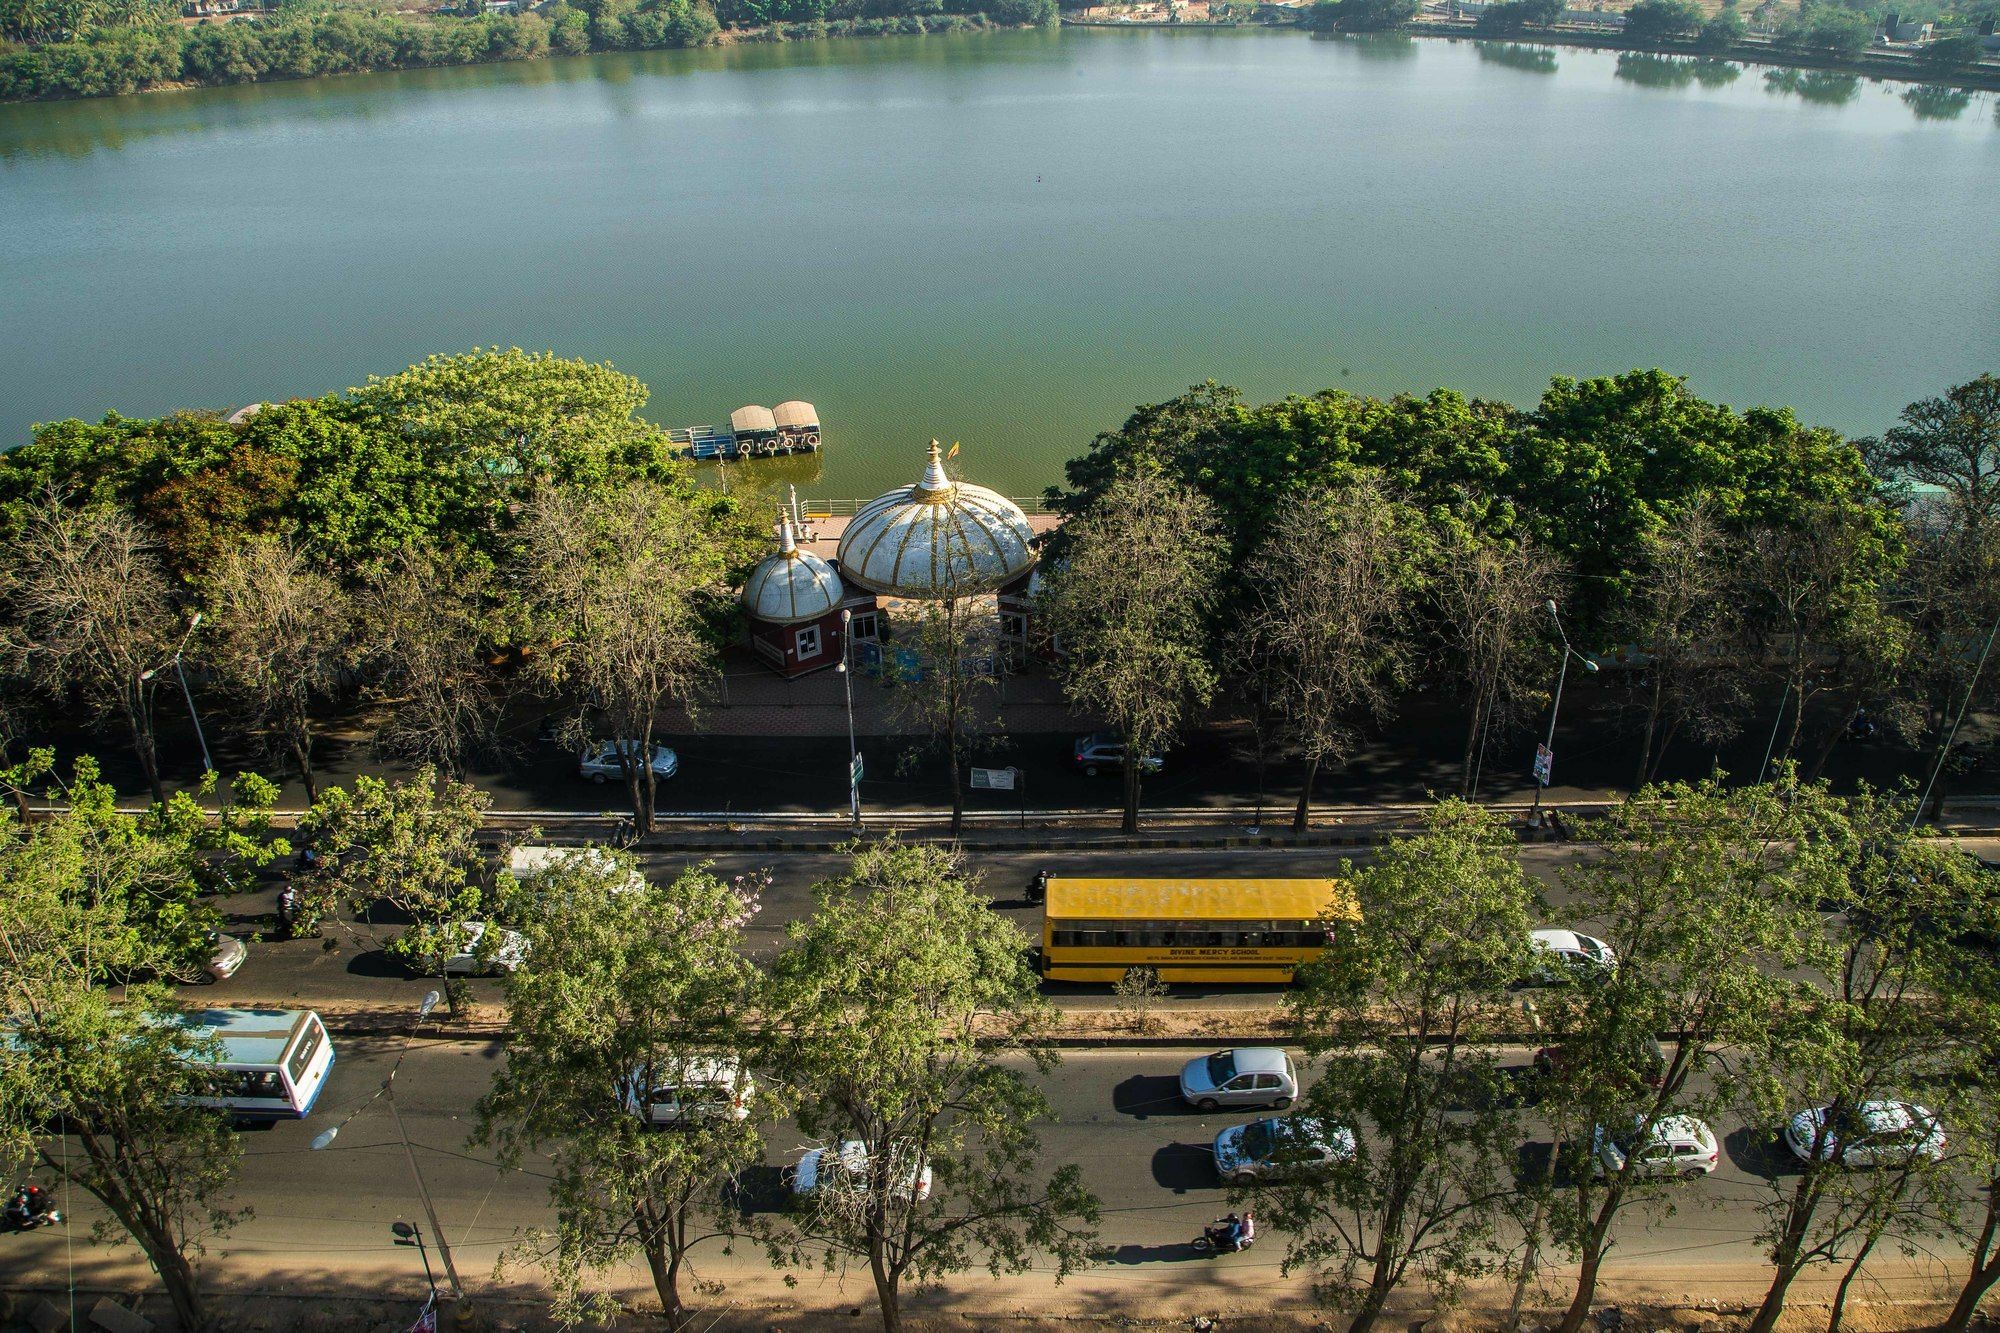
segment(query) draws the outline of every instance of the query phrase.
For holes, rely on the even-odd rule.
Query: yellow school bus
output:
[[[1320,956],[1330,926],[1360,917],[1350,888],[1332,878],[1188,879],[1146,878],[1073,878],[1052,876],[1047,882],[1040,956],[1041,975],[1048,980],[1116,983],[1133,967],[1152,967],[1163,982],[1289,983],[1297,966]]]

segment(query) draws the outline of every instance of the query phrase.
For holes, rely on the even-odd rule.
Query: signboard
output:
[[[971,771],[971,789],[1004,790],[1011,791],[1015,789],[1017,770],[1013,768],[989,769],[974,767]]]
[[[862,779],[863,773],[863,755],[857,751],[852,756],[850,766],[850,787],[856,787]]]
[[[1533,766],[1533,777],[1543,787],[1550,785],[1552,773],[1553,751],[1545,744],[1538,744]]]

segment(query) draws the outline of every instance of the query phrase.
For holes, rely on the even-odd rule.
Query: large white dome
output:
[[[789,518],[780,523],[780,550],[757,565],[745,584],[740,598],[750,614],[760,620],[783,624],[815,619],[838,607],[846,596],[842,581],[826,559],[799,549]]]
[[[883,595],[928,599],[988,592],[1014,579],[1033,566],[1032,532],[1024,512],[1010,500],[986,488],[951,481],[944,469],[937,440],[931,441],[925,473],[916,484],[882,495],[861,508],[843,531],[837,548],[841,575],[862,588]]]

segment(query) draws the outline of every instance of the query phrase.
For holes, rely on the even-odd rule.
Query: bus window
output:
[[[240,1071],[237,1075],[237,1085],[232,1095],[243,1098],[282,1099],[287,1095],[277,1072],[273,1070]]]

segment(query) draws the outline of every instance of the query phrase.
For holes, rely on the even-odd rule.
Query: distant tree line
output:
[[[1777,407],[1739,411],[1697,398],[1676,376],[1655,369],[1590,380],[1556,378],[1533,409],[1467,398],[1448,390],[1378,400],[1332,390],[1256,406],[1214,382],[1138,412],[1067,465],[1068,485],[1048,493],[1066,519],[1048,556],[1049,620],[1060,636],[1073,698],[1110,717],[1143,753],[1157,753],[1220,692],[1249,720],[1259,754],[1295,756],[1306,765],[1294,826],[1307,826],[1315,774],[1343,761],[1413,693],[1443,691],[1462,700],[1466,727],[1459,790],[1473,794],[1493,744],[1541,719],[1567,639],[1598,654],[1631,687],[1617,693],[1635,743],[1633,788],[1654,780],[1671,744],[1721,745],[1778,696],[1770,763],[1795,759],[1815,779],[1844,738],[1880,732],[1933,748],[1951,740],[1963,716],[2000,698],[1982,650],[2000,613],[2000,379],[1988,375],[1911,406],[1880,440],[1850,440]],[[1140,598],[1128,594],[1138,568],[1175,569],[1214,543],[1221,556]],[[1127,772],[1127,825],[1136,826],[1140,771]]]
[[[521,12],[410,15],[364,8],[282,9],[273,16],[185,25],[170,21],[178,7],[148,0],[43,5],[37,0],[0,0],[0,101],[106,96],[184,84],[231,84],[369,71],[471,64],[612,51],[695,47],[716,42],[724,28],[761,30],[774,37],[919,34],[999,24],[1024,25],[1054,22],[1056,0],[718,0],[580,0]]]

